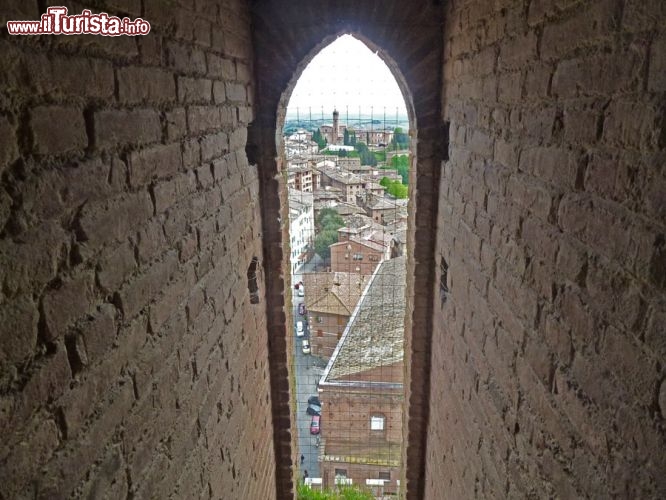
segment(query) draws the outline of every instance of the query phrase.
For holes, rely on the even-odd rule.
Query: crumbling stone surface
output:
[[[0,37],[0,415],[0,498],[274,498],[276,492],[264,301],[251,305],[245,270],[254,257],[262,261],[257,167],[249,165],[245,153],[246,129],[253,116],[253,69],[248,8],[245,1],[173,2],[103,1],[109,14],[142,16],[152,24],[147,37]],[[40,7],[36,1],[11,1],[0,19],[38,19]],[[101,3],[67,4],[73,14],[86,7],[99,12]],[[257,277],[260,294],[265,291],[261,265]]]
[[[664,319],[666,299],[664,256],[665,161],[663,55],[666,14],[663,3],[626,0],[566,2],[548,0],[484,2],[460,1],[445,6],[443,119],[450,122],[450,159],[442,164],[436,254],[448,263],[447,294],[435,309],[426,477],[426,498],[658,498],[666,495],[666,426],[664,418]]]

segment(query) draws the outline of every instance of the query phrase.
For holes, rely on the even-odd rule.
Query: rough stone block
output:
[[[576,48],[592,45],[600,38],[613,36],[615,30],[619,24],[619,2],[615,0],[600,0],[590,4],[588,8],[579,9],[574,12],[572,16],[559,23],[547,23],[544,27],[541,44],[541,54],[544,59],[549,60],[561,57]]]
[[[166,60],[168,65],[178,71],[187,74],[193,74],[204,75],[206,72],[206,56],[202,50],[184,45],[180,43],[171,41],[166,43]]]
[[[6,302],[0,305],[0,360],[8,364],[18,362],[27,358],[33,354],[37,341],[39,313],[37,307],[29,297],[18,297],[10,303]]]
[[[208,135],[203,137],[200,142],[201,148],[201,161],[208,162],[221,156],[228,152],[230,148],[228,134],[224,132],[216,132],[218,133]]]
[[[156,213],[159,214],[178,204],[178,202],[192,192],[196,190],[196,179],[193,171],[186,174],[181,174],[174,178],[168,181],[159,183],[153,188],[153,192],[155,201]],[[169,219],[166,220],[165,227],[169,226]]]
[[[91,250],[98,250],[101,245],[115,241],[121,241],[129,234],[130,230],[137,228],[153,214],[153,205],[150,197],[147,192],[143,191],[133,194],[122,195],[116,198],[103,202],[87,205],[82,209],[78,223],[81,239]]]
[[[134,246],[126,241],[118,246],[105,251],[100,257],[98,263],[97,278],[100,285],[106,292],[111,292],[117,289],[126,278],[137,266],[135,255]]]
[[[220,118],[220,112],[217,107],[209,106],[190,106],[187,110],[187,116],[188,128],[191,134],[197,134],[218,128],[222,125]]]
[[[129,179],[131,187],[136,187],[144,185],[156,178],[170,177],[180,170],[182,163],[182,159],[180,147],[179,143],[174,143],[167,145],[159,145],[144,149],[130,154],[129,161]]]
[[[0,117],[0,175],[7,165],[8,165],[18,158],[19,154],[16,134],[15,133],[14,126],[10,123],[6,117]]]
[[[43,307],[47,339],[52,340],[64,334],[68,326],[90,310],[95,300],[94,287],[94,275],[88,271],[65,282],[58,288],[48,291],[45,295],[43,301]]]
[[[170,141],[181,139],[187,135],[187,129],[186,112],[184,108],[177,108],[166,113],[167,135],[167,139]]]
[[[239,83],[227,82],[225,87],[226,89],[226,94],[227,98],[231,101],[245,102],[247,98],[246,90],[244,85]]]
[[[162,252],[166,246],[166,241],[164,235],[162,223],[161,219],[154,219],[138,232],[137,245],[137,254],[139,265],[143,266],[148,263]]]
[[[170,279],[177,267],[177,255],[175,251],[170,251],[164,257],[164,259],[155,263],[143,273],[122,287],[117,295],[119,304],[126,319],[134,318],[144,306],[154,299],[159,292]]]
[[[642,56],[637,50],[628,50],[619,53],[607,55],[588,55],[559,62],[555,71],[552,82],[552,95],[562,98],[568,98],[576,96],[593,95],[610,95],[616,92],[630,90],[637,87],[638,83]]]
[[[158,112],[150,109],[137,109],[132,111],[118,110],[106,110],[98,111],[94,115],[95,145],[103,149],[112,148],[127,144],[142,144],[159,141],[161,137],[161,126]]]
[[[225,83],[220,81],[214,81],[212,89],[214,101],[217,104],[223,104],[226,100],[226,96]]]
[[[73,107],[55,106],[41,106],[34,108],[31,112],[31,126],[34,138],[35,150],[38,154],[61,154],[73,150],[79,150],[85,148],[88,143],[84,118],[81,110]]]
[[[185,103],[205,104],[211,102],[213,94],[213,81],[206,79],[183,77],[178,77],[178,101]]]
[[[222,80],[236,80],[236,67],[233,60],[221,57],[218,55],[209,52],[206,55],[208,66],[208,74],[210,77]]]
[[[116,341],[117,331],[117,326],[115,321],[116,309],[112,304],[102,304],[80,325],[80,331],[85,347],[86,353],[90,362],[93,363],[100,361],[105,354],[110,350]]]
[[[117,75],[119,99],[121,103],[125,103],[132,104],[145,102],[152,103],[169,103],[175,101],[176,97],[176,89],[174,77],[171,73],[162,69],[151,67],[129,67],[117,69]]]

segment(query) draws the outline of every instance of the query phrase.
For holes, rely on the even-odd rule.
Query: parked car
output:
[[[312,396],[308,398],[308,404],[312,404],[314,405],[321,406],[321,403],[318,397],[319,396]]]
[[[302,350],[303,354],[310,354],[311,352],[311,348],[308,340],[306,339],[305,338],[302,342]]]
[[[298,296],[300,297],[304,297],[304,286],[302,285],[300,285],[298,291]]]
[[[298,321],[296,324],[296,331],[297,337],[301,337],[304,336],[305,332],[304,331],[304,325],[302,321]]]
[[[299,303],[298,306],[298,311],[299,315],[304,316],[305,316],[306,312],[306,308],[304,303]]]
[[[305,412],[309,415],[320,415],[321,413],[321,405],[309,404]]]
[[[318,415],[314,415],[311,422],[310,429],[310,434],[314,435],[318,435],[320,432],[320,416]]]

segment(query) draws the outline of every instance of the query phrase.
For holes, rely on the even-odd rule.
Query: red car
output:
[[[318,415],[314,415],[312,418],[310,428],[310,432],[312,435],[316,435],[320,433],[320,418],[322,418]]]

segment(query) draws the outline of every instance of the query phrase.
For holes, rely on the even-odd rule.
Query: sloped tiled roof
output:
[[[349,375],[366,372],[375,368],[386,367],[402,362],[404,354],[404,332],[406,273],[406,261],[404,256],[385,261],[378,266],[353,314],[351,320],[330,361],[324,375],[324,380],[349,379]]]
[[[362,238],[354,237],[350,237],[349,240],[346,240],[330,245],[330,247],[334,247],[348,244],[349,242],[353,242],[361,245],[373,250],[381,252],[385,250],[384,246],[374,241],[368,240]]]
[[[370,277],[353,273],[339,272],[330,272],[326,273],[304,273],[304,284],[306,292],[306,306],[309,311],[350,316],[354,309]]]

